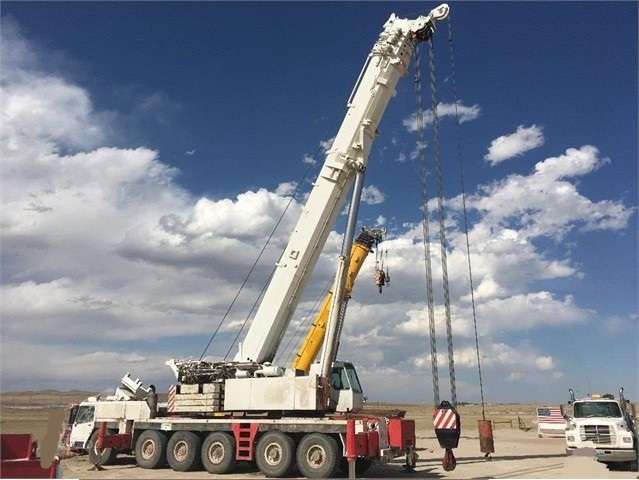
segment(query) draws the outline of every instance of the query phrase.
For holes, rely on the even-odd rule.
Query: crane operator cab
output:
[[[342,413],[356,413],[362,410],[365,400],[362,388],[357,375],[355,368],[351,362],[333,362],[330,378],[330,403],[329,410]],[[311,364],[311,375],[319,367],[319,363]]]

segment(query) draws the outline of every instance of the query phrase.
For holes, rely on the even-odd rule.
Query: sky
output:
[[[165,360],[172,359],[233,359],[259,295],[291,232],[346,109],[346,103],[368,53],[391,13],[414,19],[439,5],[425,2],[4,2],[1,15],[2,161],[1,190],[1,388],[3,392],[48,389],[102,391],[116,387],[127,372],[164,392],[175,379]],[[455,386],[459,402],[510,402],[566,403],[570,387],[579,395],[625,390],[627,398],[637,401],[638,334],[638,189],[637,2],[451,2],[449,19],[438,23],[433,42],[437,124],[435,130],[427,43],[419,48],[427,174],[422,180],[417,145],[416,59],[386,109],[368,163],[358,225],[386,229],[385,241],[366,259],[349,302],[338,357],[355,363],[368,401],[433,403],[422,210],[422,185],[427,191],[440,398],[451,397],[434,152],[440,151]],[[275,361],[288,367],[335,270],[345,225],[345,207],[330,235]],[[376,265],[387,268],[392,280],[380,295],[372,279]]]

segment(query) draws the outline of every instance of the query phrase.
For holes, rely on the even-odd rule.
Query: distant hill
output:
[[[67,405],[71,403],[76,403],[92,395],[95,395],[95,392],[91,392],[76,390],[63,391],[47,390],[39,391],[9,392],[0,394],[0,405],[4,406],[13,405]]]

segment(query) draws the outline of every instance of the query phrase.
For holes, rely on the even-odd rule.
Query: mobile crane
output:
[[[409,20],[391,15],[368,56],[347,103],[348,110],[287,245],[279,261],[250,328],[233,361],[225,362],[170,360],[166,362],[176,375],[177,384],[170,386],[166,409],[159,408],[154,388],[144,389],[138,379],[131,385],[137,394],[132,402],[146,401],[149,405],[147,417],[128,418],[126,411],[130,403],[122,401],[107,414],[95,410],[93,440],[86,446],[96,459],[111,458],[114,451],[134,451],[137,464],[144,468],[159,468],[167,463],[175,471],[188,471],[202,466],[212,474],[232,473],[237,461],[254,461],[263,474],[272,477],[284,477],[296,464],[303,476],[311,478],[331,477],[348,459],[349,476],[353,475],[359,459],[366,468],[373,460],[386,461],[405,454],[407,469],[415,466],[415,422],[397,415],[369,415],[362,413],[363,394],[353,363],[335,361],[348,286],[349,262],[364,174],[373,140],[379,134],[377,127],[400,78],[406,74],[414,46],[432,37],[436,22],[448,17],[449,7],[444,3],[424,16]],[[350,211],[325,325],[309,334],[313,348],[295,369],[273,365],[273,360],[347,194],[352,189]],[[319,363],[312,363],[317,354],[320,340],[323,346]]]

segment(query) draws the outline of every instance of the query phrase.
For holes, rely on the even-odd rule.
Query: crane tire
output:
[[[102,466],[114,463],[118,453],[117,449],[113,448],[106,448],[102,450],[102,452],[98,453],[95,447],[97,442],[99,431],[95,430],[91,435],[87,444],[87,449],[90,462],[94,465],[98,465]],[[108,434],[116,433],[112,430],[108,430]]]
[[[295,453],[295,442],[291,437],[277,430],[271,430],[263,434],[259,439],[256,446],[255,460],[258,468],[265,476],[272,478],[278,478],[286,476],[292,469],[294,465]]]
[[[225,432],[211,432],[205,439],[202,445],[201,454],[202,465],[206,471],[212,474],[225,474],[230,473],[236,468],[236,442],[233,436]]]
[[[149,469],[157,469],[165,466],[167,462],[166,456],[168,439],[164,433],[156,430],[145,430],[141,432],[136,441],[135,448],[135,456],[137,465],[142,468]]]
[[[195,470],[200,466],[202,441],[198,435],[189,431],[176,431],[169,439],[167,445],[167,460],[170,467],[175,471],[179,471],[183,472]]]
[[[332,437],[324,434],[314,433],[303,437],[298,446],[297,451],[297,465],[302,475],[308,478],[330,478],[334,476],[339,467],[341,456],[337,441]]]

